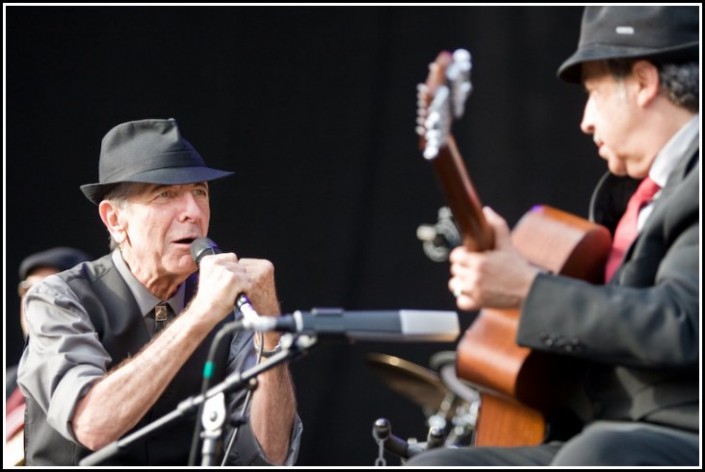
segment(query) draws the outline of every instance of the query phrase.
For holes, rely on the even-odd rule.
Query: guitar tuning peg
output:
[[[469,70],[471,66],[471,55],[469,51],[465,49],[458,49],[453,52],[453,61],[459,64],[465,70]]]
[[[427,102],[429,97],[428,88],[425,84],[419,84],[417,88],[417,101],[419,102],[423,102],[423,103]]]

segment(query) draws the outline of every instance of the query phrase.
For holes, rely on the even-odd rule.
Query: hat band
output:
[[[160,169],[184,167],[205,167],[204,163],[201,157],[193,151],[183,151],[179,151],[163,152],[157,155],[145,158],[128,167],[122,167],[117,169],[105,176],[100,175],[100,184],[114,183],[129,180],[130,177],[146,172]]]

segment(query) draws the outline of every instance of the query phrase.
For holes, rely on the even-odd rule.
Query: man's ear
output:
[[[650,62],[645,60],[637,60],[632,67],[632,73],[638,87],[637,98],[637,103],[642,107],[647,106],[659,95],[660,81],[658,70],[656,66]]]
[[[127,229],[121,217],[121,209],[113,203],[107,200],[103,200],[99,205],[99,213],[102,220],[112,237],[119,245],[127,238]]]

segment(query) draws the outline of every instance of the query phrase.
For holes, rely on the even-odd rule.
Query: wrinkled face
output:
[[[197,269],[190,252],[190,245],[195,238],[207,236],[210,215],[208,186],[206,182],[178,185],[157,185],[151,184],[137,185],[135,190],[119,208],[118,216],[119,226],[122,230],[120,244],[125,260],[140,280],[153,280],[164,277],[185,278]]]
[[[628,175],[642,174],[643,158],[639,150],[639,140],[637,131],[639,123],[640,111],[636,102],[637,85],[631,76],[619,79],[610,74],[605,64],[600,62],[588,62],[582,65],[583,77],[583,84],[588,95],[580,127],[584,133],[592,135],[600,156],[605,159],[611,172],[617,175]]]

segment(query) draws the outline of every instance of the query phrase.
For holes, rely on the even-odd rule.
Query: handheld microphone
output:
[[[205,237],[201,237],[194,240],[191,245],[190,250],[192,256],[197,265],[200,266],[200,261],[204,256],[218,254],[222,252],[216,243],[210,239]],[[241,312],[246,323],[252,322],[252,320],[258,319],[259,315],[253,307],[248,298],[244,293],[240,293],[236,298],[235,303],[235,308]]]
[[[245,322],[245,327],[257,331],[280,331],[294,333],[310,333],[320,336],[345,337],[351,340],[378,341],[394,341],[455,342],[460,332],[457,312],[451,311],[401,310],[381,311],[345,311],[339,308],[314,308],[310,313],[298,311],[291,315],[283,315],[279,317],[259,317],[254,320]]]

